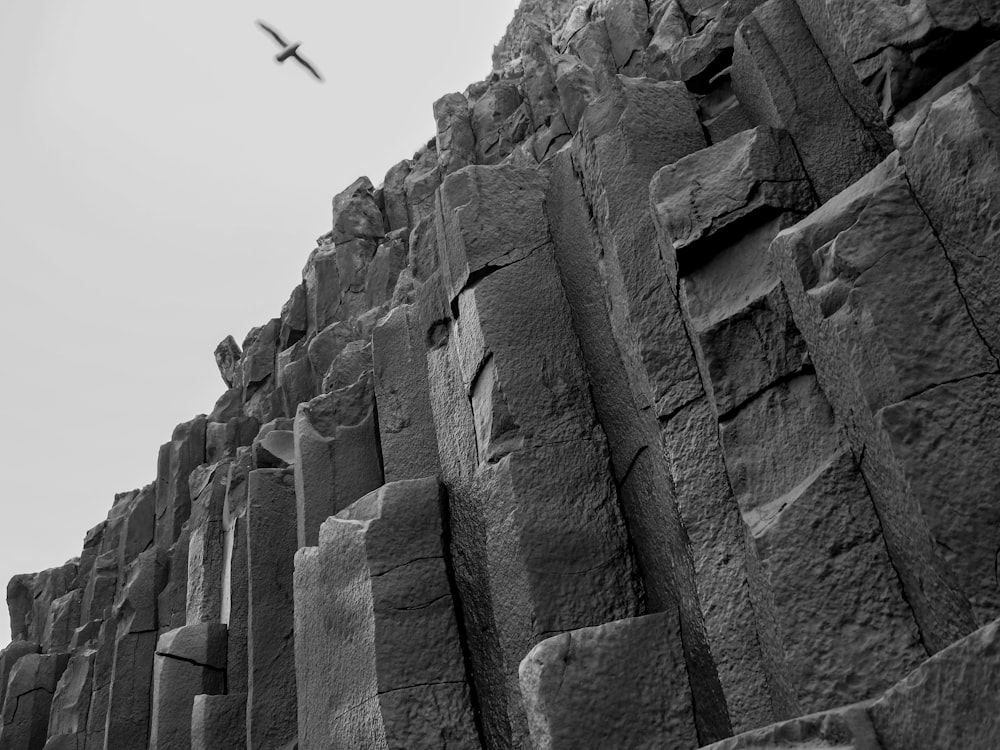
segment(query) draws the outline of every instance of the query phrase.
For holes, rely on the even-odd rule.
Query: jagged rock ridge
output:
[[[418,153],[391,168],[378,189],[363,176],[334,198],[331,230],[320,238],[280,315],[214,352],[227,389],[211,412],[178,426],[160,452],[155,482],[117,497],[106,519],[87,534],[80,557],[59,568],[13,578],[6,590],[14,641],[0,653],[1,749],[327,748],[500,749],[845,747],[884,750],[1000,746],[997,532],[1000,527],[1000,313],[998,145],[1000,141],[1000,4],[989,0],[766,0],[525,0],[495,51],[492,76],[433,103],[437,134]]]

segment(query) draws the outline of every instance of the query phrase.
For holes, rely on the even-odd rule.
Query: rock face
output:
[[[1000,537],[1000,257],[996,250],[1000,211],[1000,4],[989,0],[651,0],[524,0],[494,53],[491,76],[432,103],[435,131],[422,148],[387,171],[382,187],[361,176],[333,198],[331,221],[277,315],[214,350],[224,391],[210,412],[179,424],[159,451],[155,481],[115,497],[107,517],[87,533],[78,558],[41,572],[15,576],[6,587],[13,642],[0,652],[0,749],[119,750],[162,748],[553,750],[564,748],[850,748],[868,750],[1000,747],[997,550]]]

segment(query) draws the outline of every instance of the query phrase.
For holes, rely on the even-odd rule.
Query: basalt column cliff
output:
[[[394,166],[377,188],[364,176],[333,198],[333,228],[320,238],[280,315],[215,351],[226,389],[211,413],[179,425],[162,448],[154,482],[116,497],[107,518],[88,533],[80,556],[60,567],[13,578],[6,592],[15,640],[0,653],[1,750],[283,750],[611,750],[695,748],[997,749],[1000,738],[1000,45],[999,0],[525,0],[495,51],[492,76],[433,103],[437,134],[418,153]]]

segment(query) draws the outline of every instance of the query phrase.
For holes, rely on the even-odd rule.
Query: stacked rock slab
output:
[[[15,576],[6,588],[13,643],[0,652],[0,747],[86,750],[371,747],[533,750],[564,747],[849,747],[876,750],[998,746],[996,662],[998,489],[993,470],[1000,456],[1000,268],[996,255],[1000,126],[1000,4],[992,0],[728,0],[524,0],[494,53],[491,76],[433,102],[434,133],[417,152],[388,169],[381,187],[361,176],[333,197],[330,223],[276,314],[215,349],[223,391],[208,413],[180,423],[159,452],[155,482],[116,496],[106,519],[87,532],[78,558],[40,573]]]

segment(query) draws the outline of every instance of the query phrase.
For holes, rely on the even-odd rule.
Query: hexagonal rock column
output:
[[[167,555],[160,547],[153,547],[138,556],[126,572],[126,579],[116,603],[114,654],[105,726],[105,747],[126,750],[146,750],[148,744],[153,662],[158,633],[157,622],[157,598],[167,580]]]
[[[295,481],[298,525],[297,536],[299,547],[316,544],[320,525],[328,518],[382,483],[382,469],[378,442],[372,374],[370,370],[362,373],[355,383],[299,405],[294,424]]]
[[[378,410],[379,436],[386,482],[418,478],[439,473],[438,449],[429,397],[424,336],[417,319],[417,314],[412,305],[402,305],[395,308],[378,323],[372,335],[375,393]]]
[[[223,584],[226,550],[223,517],[231,462],[227,460],[215,465],[203,489],[193,503],[187,565],[186,621],[189,626],[205,622],[219,622],[222,612]]]
[[[295,560],[296,667],[299,702],[299,743],[308,748],[479,748],[457,619],[444,544],[444,496],[435,477],[391,483],[357,501],[321,526],[319,546],[298,551]]]
[[[170,442],[161,446],[158,461],[158,468],[156,485],[155,536],[156,543],[166,549],[177,540],[183,524],[190,515],[191,500],[188,479],[190,472],[205,460],[206,416],[200,415],[189,421],[175,426]]]
[[[995,533],[1000,524],[996,484],[990,467],[1000,459],[1000,385],[997,362],[973,316],[940,238],[913,197],[907,177],[894,155],[821,209],[779,235],[771,246],[797,325],[806,340],[819,377],[845,427],[877,509],[888,548],[928,649],[934,653],[975,628],[970,600],[981,623],[1000,613],[1000,598],[994,580]]]
[[[197,695],[194,699],[191,720],[191,750],[245,750],[247,746],[246,717],[247,693],[232,693],[224,695]]]
[[[766,125],[787,130],[800,154],[804,168],[820,200],[826,201],[865,174],[892,150],[892,140],[875,100],[853,73],[840,46],[821,49],[804,20],[795,0],[767,0],[742,21],[735,34],[732,74],[734,89],[754,125]]]
[[[534,170],[499,166],[465,168],[448,177],[439,194],[437,235],[445,310],[455,319],[436,325],[435,348],[427,353],[432,399],[444,478],[449,490],[456,578],[468,621],[470,664],[483,713],[484,745],[497,748],[529,741],[517,680],[517,665],[533,644],[550,633],[640,614],[639,583],[609,466],[605,437],[595,417],[586,374],[556,265],[544,211],[545,177]]]
[[[2,708],[6,693],[10,672],[19,659],[28,654],[35,654],[40,652],[40,644],[23,640],[15,640],[0,651],[0,708]]]
[[[18,660],[11,671],[2,711],[3,726],[0,730],[0,750],[41,750],[45,744],[48,730],[50,706],[59,680],[69,660],[69,654],[27,654]]]
[[[817,748],[836,748],[840,750],[889,750],[880,743],[867,711],[867,703],[859,703],[810,714],[749,731],[706,747],[701,750],[773,750],[780,747],[784,750],[813,750]]]
[[[657,213],[664,255],[676,265],[682,307],[714,419],[695,420],[708,434],[698,440],[721,447],[724,475],[745,532],[730,538],[729,556],[743,557],[744,534],[751,553],[739,578],[747,577],[765,673],[780,717],[874,696],[924,657],[915,624],[892,568],[870,496],[812,370],[807,350],[769,260],[768,247],[775,234],[811,208],[815,198],[788,135],[779,131],[758,127],[662,168],[651,183],[651,198]],[[676,429],[666,445],[683,472],[685,459],[703,463],[704,457],[687,452],[691,429]],[[683,509],[694,542],[699,545],[706,539],[701,501]],[[705,596],[705,604],[718,612],[720,600]],[[729,663],[727,675],[742,677]],[[725,536],[707,535],[712,545]],[[703,580],[703,591],[714,586]]]
[[[83,648],[72,655],[59,681],[52,699],[48,729],[49,740],[45,746],[47,750],[58,750],[58,748],[84,748],[87,737],[87,729],[92,693],[94,671],[98,650],[91,648]]]
[[[636,748],[696,747],[698,743],[691,696],[682,653],[676,646],[680,641],[679,619],[675,611],[612,622],[603,625],[571,631],[546,639],[534,647],[520,664],[520,684],[527,711],[532,746],[538,750],[573,750],[586,747],[599,747],[603,750],[632,750]]]
[[[295,552],[297,548],[294,477],[291,469],[264,469],[250,472],[247,498],[246,527],[248,581],[248,667],[247,746],[249,750],[266,750],[284,746],[295,738],[297,729],[293,579]]]
[[[172,630],[160,636],[156,650],[153,675],[153,698],[149,750],[190,750],[192,743],[192,709],[195,696],[219,694],[225,692],[226,642],[226,627],[218,623],[203,623]]]

